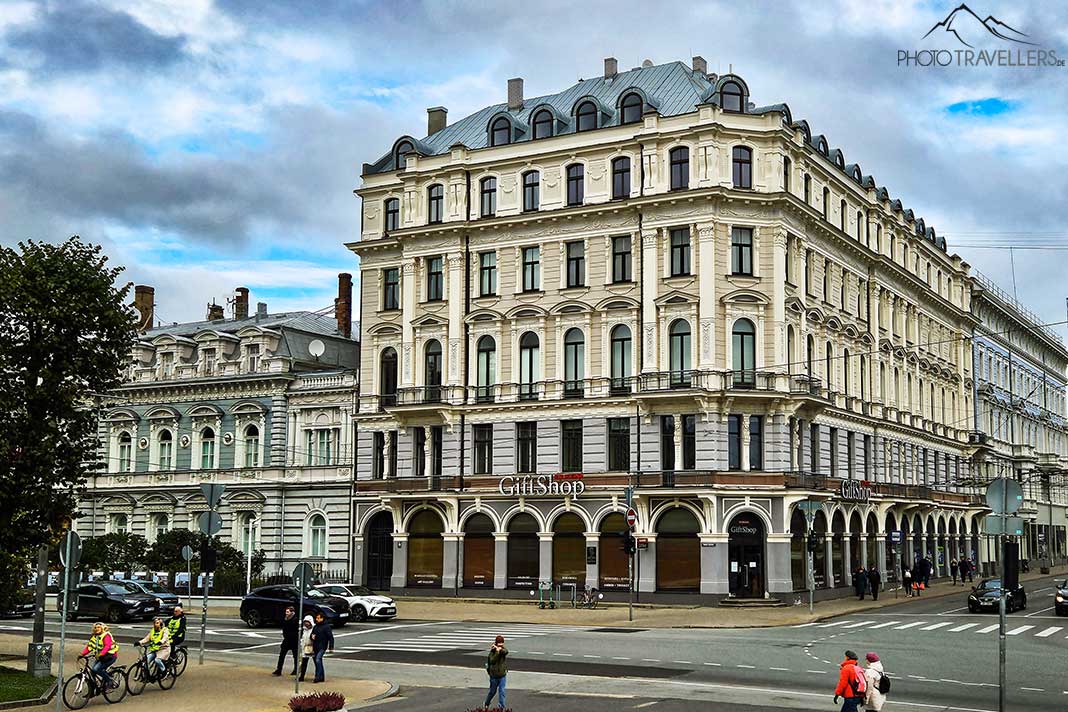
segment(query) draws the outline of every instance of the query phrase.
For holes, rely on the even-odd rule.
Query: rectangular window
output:
[[[381,431],[373,432],[372,463],[372,479],[381,479],[384,477],[385,455],[385,433]]]
[[[496,178],[486,178],[481,181],[480,198],[480,217],[494,217],[496,210]]]
[[[688,149],[684,147],[672,149],[669,155],[670,173],[670,184],[671,190],[680,190],[688,188],[689,172],[689,158]]]
[[[572,242],[566,244],[566,261],[567,277],[566,281],[567,287],[579,287],[584,286],[585,280],[585,260],[584,243],[580,241]]]
[[[438,478],[442,474],[443,456],[443,440],[444,430],[443,426],[433,426],[431,432],[431,475]]]
[[[584,167],[581,165],[573,165],[568,167],[566,184],[567,192],[567,202],[568,206],[575,206],[582,205],[584,198]]]
[[[383,271],[383,310],[395,310],[400,308],[399,275],[399,268],[388,268]]]
[[[428,223],[433,224],[441,223],[443,219],[444,188],[440,185],[435,185],[428,189]]]
[[[247,355],[248,371],[254,373],[259,370],[260,344],[251,344],[247,346]]]
[[[612,165],[613,193],[612,195],[613,199],[623,199],[629,197],[631,191],[630,176],[630,158],[621,157],[613,160]]]
[[[743,416],[732,414],[728,416],[728,468],[731,470],[739,470],[742,468],[741,455],[741,417]]]
[[[838,429],[833,427],[829,429],[830,453],[830,477],[838,477],[838,462],[839,458],[838,447]]]
[[[629,471],[630,467],[630,418],[609,418],[607,423],[608,429],[608,457],[607,470],[613,472]]]
[[[848,479],[855,479],[855,433],[850,430],[847,434],[847,475]]]
[[[752,252],[753,247],[752,240],[752,228],[733,227],[732,231],[731,246],[731,269],[733,275],[753,275]]]
[[[478,424],[473,426],[474,456],[474,474],[491,474],[493,470],[493,424]]]
[[[871,445],[872,441],[870,435],[865,434],[863,437],[863,466],[862,479],[866,480],[871,478]]]
[[[427,282],[427,301],[439,301],[443,299],[443,258],[441,256],[426,258]]]
[[[793,240],[787,235],[786,244],[785,277],[788,284],[795,285],[793,275],[794,269],[793,262],[794,258],[793,249]]]
[[[750,461],[749,465],[751,470],[763,470],[764,466],[763,459],[763,416],[756,415],[752,415],[749,422],[750,430],[749,455]]]
[[[537,462],[537,422],[516,422],[516,472],[526,474],[532,474],[536,472]]]
[[[689,275],[691,267],[690,252],[690,233],[689,228],[678,228],[670,231],[671,276],[682,276]]]
[[[536,291],[540,289],[540,247],[528,247],[523,249],[522,253],[523,267],[523,291],[527,292],[532,291]]]
[[[674,420],[674,417],[670,415],[661,416],[661,469],[667,471],[675,470]]]
[[[388,432],[388,448],[389,452],[388,471],[394,478],[397,474],[398,454],[398,432],[395,430]]]
[[[415,427],[413,433],[413,456],[412,469],[413,477],[425,477],[427,473],[425,469],[426,457],[426,444],[425,429],[422,427]]]
[[[696,468],[696,415],[682,415],[682,432],[683,469],[692,470]]]
[[[163,353],[160,357],[160,361],[161,377],[165,379],[171,378],[173,371],[173,354],[169,353]]]
[[[497,269],[496,252],[484,252],[479,254],[479,272],[480,296],[491,296],[496,294],[497,288]]]
[[[562,472],[582,472],[582,454],[583,424],[581,420],[563,420],[561,424],[561,440]]]
[[[527,212],[539,210],[540,200],[540,174],[536,171],[531,171],[523,175],[523,210]]]
[[[814,423],[810,425],[810,469],[812,473],[819,473],[820,469],[820,426]]]
[[[632,280],[632,263],[631,240],[631,236],[620,236],[612,238],[612,274],[614,283],[629,282]]]
[[[399,199],[394,198],[386,201],[385,218],[385,228],[386,232],[397,230],[399,227],[400,205]]]
[[[215,371],[216,353],[215,349],[204,349],[202,354],[203,370],[203,375],[208,376],[214,375]]]

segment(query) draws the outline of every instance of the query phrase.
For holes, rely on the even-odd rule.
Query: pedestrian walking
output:
[[[859,600],[863,600],[867,589],[867,574],[863,567],[858,567],[854,572],[852,576],[852,583],[856,594]]]
[[[873,601],[877,602],[882,580],[881,574],[876,566],[873,566],[867,571],[868,585]]]
[[[930,582],[930,578],[933,571],[933,563],[930,558],[925,556],[922,560],[923,574],[923,581],[924,587],[928,587]]]
[[[949,567],[951,576],[951,581],[954,586],[957,584],[958,569],[959,569],[958,563],[956,559],[951,559]],[[963,575],[962,577],[962,584],[963,582]]]
[[[293,658],[293,667],[291,675],[296,675],[298,666],[300,637],[299,624],[294,607],[290,606],[286,608],[282,625],[282,636],[276,669],[272,674],[280,677],[287,656],[291,654]]]
[[[323,658],[327,652],[333,652],[334,646],[334,637],[331,626],[324,618],[323,614],[320,612],[315,615],[315,625],[312,632],[313,659],[315,668],[315,677],[312,683],[320,683],[325,682],[325,674]]]
[[[965,575],[967,575],[969,583],[974,581],[974,574],[975,566],[972,560],[968,558],[961,560],[962,569],[961,572],[961,582],[963,585]]]
[[[887,697],[880,689],[885,673],[879,656],[872,651],[866,654],[866,665],[864,673],[866,683],[864,705],[866,710],[878,712],[882,709]]]
[[[912,584],[913,582],[911,570],[904,567],[902,581],[907,597],[912,597],[913,594],[912,589]]]
[[[837,704],[840,697],[844,699],[840,712],[859,712],[859,705],[864,701],[867,682],[864,674],[858,663],[857,653],[847,649],[844,661],[840,665],[840,673],[839,680],[834,692],[834,703]]]
[[[299,680],[304,681],[309,661],[313,658],[314,651],[312,637],[314,625],[314,621],[311,615],[306,615],[303,620],[300,632],[300,645],[302,654],[302,658],[300,667]]]
[[[504,710],[506,702],[506,691],[507,659],[508,651],[504,644],[504,637],[498,634],[488,653],[486,667],[489,678],[489,690],[483,706],[489,707],[495,694],[497,695],[499,708]]]

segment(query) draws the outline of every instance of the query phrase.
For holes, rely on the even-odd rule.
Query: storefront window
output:
[[[613,513],[603,519],[600,526],[599,553],[599,567],[600,589],[629,591],[628,556],[624,550],[624,534],[628,530],[623,514]]]
[[[539,555],[538,522],[529,514],[521,513],[513,517],[508,526],[507,561],[507,587],[512,588],[531,589],[536,587],[539,575]]]
[[[463,566],[463,586],[474,588],[492,588],[494,581],[494,567],[495,549],[493,533],[494,528],[492,520],[486,514],[475,514],[468,519],[464,527]]]
[[[700,584],[700,542],[698,536],[699,524],[695,516],[685,508],[674,508],[661,516],[657,523],[656,556],[656,587],[658,591],[698,591]]]
[[[408,569],[407,586],[412,587],[440,587],[442,583],[443,555],[444,551],[442,534],[445,529],[441,518],[435,511],[423,510],[414,516],[409,524],[408,555]]]
[[[572,513],[565,513],[558,517],[553,526],[553,583],[574,584],[581,590],[585,586],[586,570],[584,524],[581,518]]]

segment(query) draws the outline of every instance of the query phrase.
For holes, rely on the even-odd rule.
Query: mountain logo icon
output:
[[[970,48],[991,36],[1005,41],[1029,45],[1037,45],[1029,40],[1029,36],[1002,22],[990,14],[983,20],[963,2],[950,12],[945,19],[935,24],[923,37],[925,39],[938,31],[951,35],[962,44]]]

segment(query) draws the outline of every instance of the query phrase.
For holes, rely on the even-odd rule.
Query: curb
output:
[[[355,707],[350,707],[346,710],[350,712],[389,698],[395,696],[399,691],[399,685],[396,683],[388,680],[386,681],[390,687],[387,691],[375,696],[369,698],[359,703],[359,705]]]
[[[51,686],[43,695],[37,698],[32,698],[24,700],[18,700],[0,703],[0,710],[5,710],[44,705],[48,703],[58,691],[58,680],[51,685]]]

